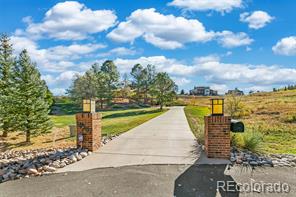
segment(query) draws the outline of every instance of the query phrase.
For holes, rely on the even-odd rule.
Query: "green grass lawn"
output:
[[[200,106],[186,106],[184,109],[188,122],[193,133],[196,137],[198,142],[202,144],[204,144],[204,116],[208,115],[210,114],[210,110],[208,107]]]
[[[167,110],[160,111],[159,109],[153,108],[145,108],[143,109],[133,109],[125,110],[107,111],[101,112],[103,117],[102,120],[102,134],[104,135],[117,134],[124,132],[145,122],[165,112]],[[51,118],[53,122],[55,127],[60,128],[66,127],[69,125],[74,125],[76,124],[75,115],[52,115]]]
[[[24,132],[13,132],[9,134],[8,138],[3,141],[0,137],[0,151],[13,150],[23,150],[45,148],[60,147],[64,147],[75,146],[76,138],[69,136],[69,130],[68,126],[76,124],[75,116],[72,112],[72,115],[52,115],[50,116],[54,124],[54,128],[49,132],[41,134],[36,136],[32,135],[30,144],[24,143],[25,139],[25,135]],[[153,108],[145,108],[141,109],[130,109],[126,110],[106,111],[102,112],[103,119],[102,120],[102,134],[105,135],[117,134],[125,132],[153,118],[158,116],[167,111],[167,110],[160,111],[159,109]],[[1,136],[1,130],[0,133]]]

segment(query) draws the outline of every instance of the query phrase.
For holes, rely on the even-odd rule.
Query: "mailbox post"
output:
[[[229,159],[230,155],[230,135],[231,117],[229,116],[225,116],[224,113],[224,99],[220,98],[216,99],[211,99],[211,112],[212,112],[210,116],[205,116],[205,151],[207,155],[208,158],[220,158]]]
[[[101,141],[101,114],[95,112],[95,101],[90,99],[87,99],[83,100],[83,112],[79,113],[76,114],[77,134],[77,147],[79,148],[83,148],[87,149],[91,151],[95,151],[100,147]]]
[[[205,150],[208,158],[222,158],[229,159],[230,155],[230,131],[235,132],[244,132],[244,124],[237,120],[232,120],[230,116],[224,116],[224,98],[220,98],[216,99],[211,99],[211,116],[205,116]]]

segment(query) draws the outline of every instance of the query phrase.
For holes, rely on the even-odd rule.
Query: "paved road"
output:
[[[274,168],[268,167],[264,168],[258,167],[253,172],[249,169],[239,167],[235,167],[228,170],[225,165],[142,165],[140,166],[127,166],[115,168],[102,168],[84,171],[85,172],[72,172],[57,174],[46,176],[6,182],[0,185],[0,196],[3,197],[90,197],[107,197],[111,196],[130,197],[219,197],[229,197],[248,196],[253,197],[272,196],[276,197],[281,196],[289,196],[294,197],[296,190],[296,168]],[[252,193],[234,191],[224,192],[223,189],[217,190],[217,181],[228,181],[232,184],[259,183],[263,180],[263,183],[287,183],[290,188],[289,193],[273,193],[253,191]]]
[[[121,135],[104,146],[97,152],[79,162],[73,164],[59,170],[58,172],[73,171],[81,171],[98,168],[109,167],[115,167],[131,165],[160,164],[193,164],[199,156],[193,153],[196,148],[196,143],[195,138],[190,129],[184,112],[183,107],[172,107],[169,111],[135,128]]]

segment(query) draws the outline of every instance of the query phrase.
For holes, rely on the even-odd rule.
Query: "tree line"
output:
[[[52,128],[52,123],[48,115],[51,106],[53,102],[52,96],[44,80],[41,79],[41,75],[37,68],[35,63],[32,62],[28,53],[25,49],[16,57],[13,54],[13,48],[9,38],[7,35],[1,35],[0,40],[0,127],[3,133],[3,137],[7,137],[8,133],[14,131],[23,131],[26,135],[26,142],[30,142],[30,136],[36,134],[47,131]]]
[[[81,103],[82,99],[88,98],[89,99],[95,99],[102,109],[105,105],[110,106],[114,97],[126,98],[138,104],[158,104],[162,110],[164,105],[173,100],[176,96],[178,87],[166,72],[156,72],[155,66],[151,65],[144,67],[140,64],[137,64],[133,66],[130,73],[131,79],[129,79],[128,74],[124,74],[121,78],[117,67],[112,60],[107,60],[101,65],[96,63],[92,65],[90,69],[86,71],[83,75],[76,75],[70,87],[67,92],[76,102]]]
[[[45,81],[41,79],[41,75],[36,65],[31,59],[26,49],[22,50],[18,57],[13,54],[13,47],[7,35],[0,35],[0,130],[2,130],[3,137],[7,137],[9,132],[18,131],[24,132],[26,136],[26,142],[30,142],[31,135],[36,135],[50,130],[53,125],[48,115],[53,101],[53,96],[47,86]],[[127,73],[121,77],[117,68],[113,61],[109,60],[100,65],[95,63],[82,75],[76,76],[67,92],[76,101],[81,103],[82,99],[92,98],[96,100],[102,108],[104,104],[110,106],[113,98],[118,97],[131,99],[137,103],[150,104],[158,104],[162,110],[164,105],[171,101],[175,98],[177,91],[177,86],[167,73],[163,72],[157,73],[154,66],[148,65],[145,67],[139,64],[134,65],[130,73],[131,81]]]

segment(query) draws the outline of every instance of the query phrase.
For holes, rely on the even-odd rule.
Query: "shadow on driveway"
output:
[[[234,180],[231,176],[223,174],[227,166],[228,165],[208,165],[204,164],[202,165],[193,165],[190,167],[175,180],[174,189],[174,196],[179,197],[210,197],[222,196],[223,197],[234,197],[239,196],[239,192],[236,189],[236,184]],[[221,186],[228,181],[231,181],[232,185],[229,189],[234,192],[226,191],[226,187],[220,187],[217,191],[217,181]],[[217,195],[218,192],[221,195]]]

